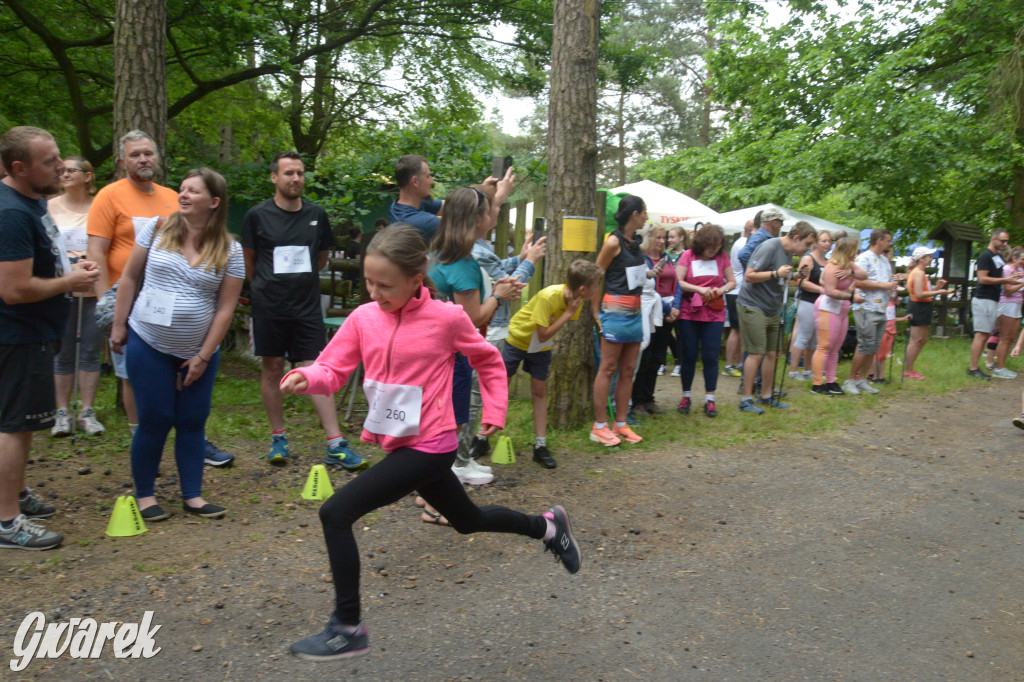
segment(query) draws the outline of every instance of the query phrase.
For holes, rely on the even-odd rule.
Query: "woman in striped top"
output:
[[[115,352],[126,352],[128,374],[135,391],[139,420],[130,451],[138,504],[144,520],[157,521],[171,516],[160,507],[154,495],[154,484],[166,438],[172,426],[176,429],[175,456],[180,478],[184,511],[206,517],[222,517],[226,509],[206,502],[201,495],[204,461],[204,431],[211,404],[213,384],[219,362],[219,346],[229,328],[244,278],[244,262],[241,248],[227,231],[227,190],[224,178],[207,167],[188,171],[179,191],[179,210],[164,221],[155,219],[137,231],[135,244],[125,268],[118,291],[111,340]],[[138,283],[144,271],[145,279],[137,299]]]

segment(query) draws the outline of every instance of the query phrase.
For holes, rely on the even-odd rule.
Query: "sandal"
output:
[[[425,509],[421,515],[421,521],[425,523],[442,526],[450,527],[451,525],[446,518],[439,513],[433,513]]]

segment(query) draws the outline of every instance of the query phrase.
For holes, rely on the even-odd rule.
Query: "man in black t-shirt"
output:
[[[976,273],[978,284],[974,291],[971,305],[973,333],[970,363],[967,374],[979,379],[990,380],[990,376],[979,369],[979,362],[988,337],[995,329],[998,316],[998,304],[1002,285],[1015,283],[1019,280],[1015,277],[1002,277],[1005,262],[999,254],[1009,242],[1008,232],[1003,229],[995,229],[992,234],[987,248],[981,252],[976,262]]]
[[[64,537],[34,522],[54,515],[56,508],[38,500],[24,484],[26,464],[34,431],[51,428],[56,412],[55,389],[52,377],[54,353],[71,309],[66,292],[91,292],[100,274],[95,262],[82,260],[65,270],[60,256],[58,229],[48,214],[43,196],[59,193],[64,166],[55,141],[47,130],[19,125],[0,137],[0,160],[7,174],[0,183],[0,548],[43,550],[58,546]]]
[[[243,219],[241,236],[247,276],[251,283],[251,330],[254,353],[262,358],[261,393],[272,431],[268,461],[281,466],[288,461],[289,453],[283,415],[283,397],[280,388],[286,358],[295,365],[307,365],[316,359],[326,342],[320,299],[319,271],[324,267],[335,242],[326,213],[321,207],[302,198],[305,178],[303,161],[297,152],[286,152],[275,157],[270,166],[271,181],[275,186],[275,196],[249,210]],[[333,396],[310,395],[327,437],[326,462],[354,469],[364,465],[364,460],[350,449],[340,430]]]

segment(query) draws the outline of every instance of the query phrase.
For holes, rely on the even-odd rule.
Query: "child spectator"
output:
[[[524,369],[531,377],[535,434],[533,461],[551,470],[558,465],[546,446],[547,406],[546,382],[551,361],[552,338],[568,321],[578,319],[582,301],[590,297],[603,277],[603,270],[593,262],[577,260],[570,265],[566,284],[548,286],[537,294],[512,317],[507,337],[500,348],[508,376],[513,377],[521,362]]]

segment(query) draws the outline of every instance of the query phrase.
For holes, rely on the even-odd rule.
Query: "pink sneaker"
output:
[[[619,445],[621,443],[621,439],[613,433],[611,429],[607,426],[601,428],[593,427],[590,436],[590,440],[600,443],[607,447],[611,447]]]
[[[926,377],[915,371],[911,370],[912,371],[905,371],[903,374],[904,378],[921,379],[922,381]]]

